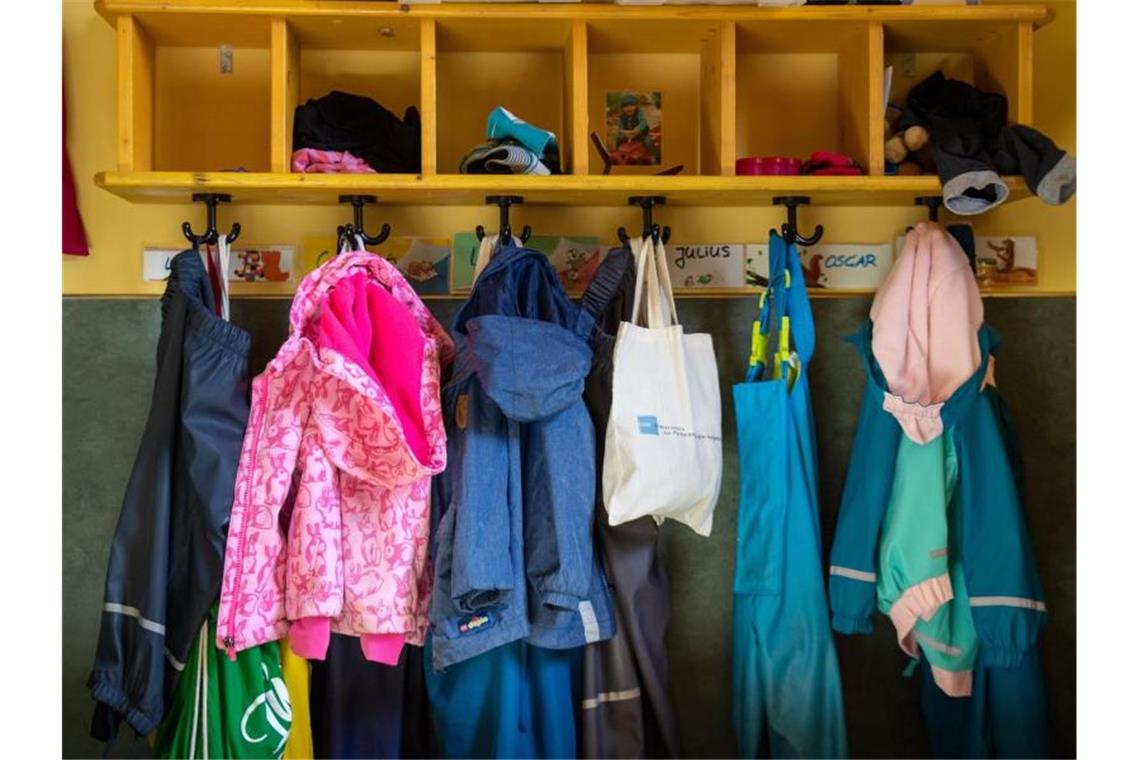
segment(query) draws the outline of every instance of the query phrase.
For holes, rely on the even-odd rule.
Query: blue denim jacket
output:
[[[484,270],[452,328],[457,348],[453,377],[442,393],[448,441],[448,470],[433,481],[433,515],[439,522],[432,539],[435,581],[430,612],[433,668],[439,670],[520,638],[546,648],[570,648],[613,636],[612,608],[607,584],[592,543],[595,472],[594,429],[581,395],[591,364],[594,315],[570,301],[547,258],[542,253],[514,247],[501,250]]]

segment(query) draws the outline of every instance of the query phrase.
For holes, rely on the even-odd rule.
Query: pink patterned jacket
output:
[[[428,552],[430,521],[430,477],[446,467],[446,443],[440,404],[440,364],[450,362],[454,344],[395,267],[381,257],[365,252],[345,252],[308,275],[300,285],[291,308],[289,337],[264,372],[253,380],[251,414],[241,453],[225,554],[216,644],[231,653],[284,637],[293,622],[293,647],[305,640],[306,656],[322,658],[330,630],[362,637],[367,655],[370,639],[389,654],[368,659],[390,660],[406,642],[421,645],[426,631],[432,574]]]

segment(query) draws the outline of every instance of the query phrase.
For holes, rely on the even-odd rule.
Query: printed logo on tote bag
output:
[[[652,415],[646,416],[638,416],[637,420],[639,433],[643,435],[659,435],[659,430],[657,417]]]

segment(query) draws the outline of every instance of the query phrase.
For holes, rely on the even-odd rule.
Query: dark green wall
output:
[[[63,756],[96,756],[103,750],[86,736],[92,705],[85,684],[95,645],[109,542],[149,402],[159,318],[158,300],[65,300],[63,304],[63,495],[64,499]],[[991,299],[986,302],[987,321],[1005,336],[997,367],[997,381],[1016,418],[1026,459],[1028,521],[1052,616],[1042,645],[1061,756],[1075,755],[1076,598],[1075,395],[1075,299]],[[732,577],[738,479],[730,385],[739,378],[747,354],[754,298],[679,302],[686,329],[713,333],[725,403],[725,450],[723,488],[712,536],[706,540],[675,524],[667,524],[668,562],[673,585],[673,613],[668,636],[675,698],[686,755],[732,757],[734,746],[730,724]],[[851,755],[913,757],[926,754],[915,681],[901,676],[905,662],[886,619],[880,617],[873,637],[837,637],[846,701]],[[869,299],[813,300],[819,340],[810,375],[818,432],[824,545],[829,547],[864,381],[854,352],[839,340],[866,316]],[[287,333],[287,300],[236,300],[232,318],[254,334],[252,367],[259,372]],[[455,300],[429,304],[446,326],[459,304]],[[121,740],[113,753],[145,755],[145,744]]]

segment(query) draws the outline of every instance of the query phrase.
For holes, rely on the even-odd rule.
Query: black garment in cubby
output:
[[[403,121],[389,110],[368,97],[335,91],[322,97],[310,100],[295,109],[293,135],[293,151],[305,148],[332,151],[346,151],[367,162],[371,168],[380,173],[416,173],[420,171],[421,144],[420,115],[414,106],[406,108]]]

